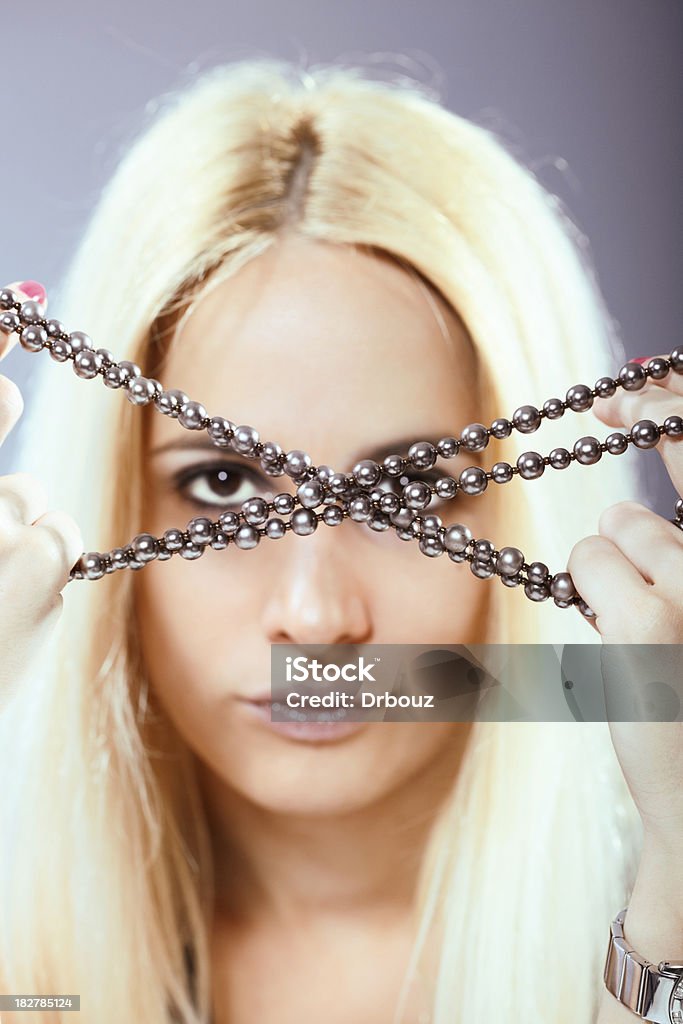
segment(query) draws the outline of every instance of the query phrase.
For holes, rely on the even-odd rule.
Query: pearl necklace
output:
[[[527,563],[520,549],[508,546],[497,550],[489,539],[475,539],[466,524],[443,525],[438,515],[421,515],[433,498],[452,499],[458,490],[470,495],[482,495],[491,480],[502,485],[518,475],[525,480],[540,478],[547,466],[562,471],[574,461],[586,466],[597,464],[604,453],[620,455],[632,444],[641,449],[655,448],[663,434],[672,439],[683,438],[683,417],[670,415],[661,426],[648,419],[637,421],[628,433],[612,432],[602,443],[592,435],[578,439],[571,452],[559,446],[546,457],[534,451],[522,453],[514,466],[498,461],[488,473],[479,466],[467,467],[456,479],[444,474],[433,486],[422,480],[405,481],[407,471],[432,469],[438,456],[451,460],[462,450],[478,453],[487,447],[490,437],[506,439],[514,428],[525,435],[536,431],[544,419],[560,419],[566,408],[579,413],[591,408],[594,397],[610,398],[619,386],[628,391],[639,391],[649,379],[662,380],[671,371],[683,375],[683,347],[678,347],[667,357],[652,357],[646,366],[628,361],[615,378],[601,377],[593,389],[581,384],[569,388],[565,401],[552,397],[539,409],[528,404],[516,409],[511,419],[497,418],[489,428],[479,422],[465,426],[459,438],[444,437],[436,445],[422,440],[411,445],[406,456],[389,454],[381,465],[367,458],[356,463],[351,474],[337,473],[328,465],[314,466],[308,453],[297,449],[286,452],[275,442],[261,442],[257,429],[217,416],[209,416],[204,406],[178,389],[165,390],[158,380],[145,377],[135,363],[125,360],[117,363],[109,349],[95,349],[91,338],[82,331],[68,332],[58,319],[44,319],[45,307],[36,300],[23,301],[10,289],[0,290],[0,330],[6,334],[19,333],[21,346],[30,353],[47,349],[56,362],[72,361],[74,371],[82,380],[101,376],[107,388],[122,389],[133,405],[151,405],[189,430],[205,430],[215,446],[232,450],[249,459],[258,459],[265,475],[276,477],[287,475],[297,485],[296,496],[284,491],[269,502],[257,496],[243,501],[240,512],[225,511],[214,521],[201,515],[190,520],[184,529],[170,528],[159,539],[146,532],[111,552],[84,552],[72,568],[67,582],[76,579],[96,580],[121,568],[137,570],[154,560],[163,561],[177,554],[189,561],[200,557],[208,546],[220,551],[232,544],[243,549],[256,548],[262,536],[280,540],[288,530],[303,537],[315,532],[319,522],[336,527],[347,517],[380,532],[392,527],[401,540],[418,540],[419,551],[431,558],[446,553],[453,562],[468,562],[473,575],[483,580],[497,574],[506,587],[524,586],[524,594],[533,601],[552,599],[560,609],[576,605],[588,619],[596,616],[576,590],[569,572],[552,573],[542,561]],[[402,478],[402,497],[378,486],[383,477]],[[673,524],[683,530],[683,499],[677,499]]]

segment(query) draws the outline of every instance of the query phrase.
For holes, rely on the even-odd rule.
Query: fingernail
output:
[[[634,357],[629,360],[629,362],[640,363],[644,363],[650,359],[652,357],[648,356],[644,356],[646,357]]]
[[[45,302],[46,296],[46,289],[41,283],[31,280],[22,282],[18,285],[19,289],[31,298],[43,303]]]

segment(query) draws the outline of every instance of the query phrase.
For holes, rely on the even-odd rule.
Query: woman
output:
[[[680,726],[619,727],[598,723],[371,723],[312,741],[271,728],[255,701],[267,688],[271,643],[595,643],[625,640],[637,608],[645,611],[642,641],[681,643],[683,627],[675,593],[683,551],[678,530],[630,499],[637,488],[636,467],[623,457],[448,502],[433,512],[571,573],[597,620],[515,592],[359,523],[261,543],[252,551],[207,549],[193,566],[181,557],[63,588],[70,567],[83,549],[108,550],[143,531],[155,534],[289,488],[228,450],[186,446],[196,439],[167,417],[72,375],[41,354],[35,417],[23,424],[22,474],[2,480],[6,531],[2,576],[11,658],[2,683],[13,690],[2,715],[1,988],[11,992],[79,992],[84,1020],[241,1024],[369,1022],[594,1021],[631,1019],[601,987],[608,922],[630,900],[635,941],[651,959],[668,957],[683,910],[670,891],[681,820]],[[585,244],[558,205],[491,134],[442,108],[417,86],[367,81],[357,69],[329,67],[302,74],[277,61],[219,66],[164,100],[129,144],[95,211],[50,313],[160,381],[289,449],[348,473],[358,458],[403,451],[408,441],[445,436],[616,370],[623,358],[586,261]],[[681,377],[666,379],[579,423],[584,434],[681,405]],[[650,588],[623,548],[641,531],[667,554]],[[575,422],[545,424],[544,447],[574,439]],[[683,485],[680,449],[663,441],[660,450],[678,490]],[[17,388],[3,379],[5,434],[19,415]],[[514,460],[529,444],[512,436],[493,457]],[[491,465],[488,451],[457,462]],[[656,755],[669,744],[666,779]],[[666,800],[666,816],[647,792]]]

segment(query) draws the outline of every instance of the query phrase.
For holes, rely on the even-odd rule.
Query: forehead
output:
[[[475,417],[474,364],[470,341],[460,320],[438,293],[389,258],[340,245],[295,238],[280,241],[201,297],[175,337],[161,376],[165,388],[178,387],[205,406],[209,415],[220,415],[256,427],[263,440],[276,440],[285,448],[304,448],[314,460],[334,465],[365,438],[381,441],[385,436],[409,434],[413,427],[419,435],[458,430]],[[153,445],[174,439],[181,427],[165,417],[155,416],[150,424]]]

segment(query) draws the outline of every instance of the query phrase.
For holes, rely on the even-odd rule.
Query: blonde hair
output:
[[[51,291],[50,315],[153,373],[172,329],[206,291],[277,241],[281,231],[385,252],[438,289],[467,325],[481,375],[481,423],[614,371],[624,353],[596,285],[585,240],[554,198],[492,132],[447,110],[419,82],[370,80],[358,67],[331,65],[302,70],[284,61],[255,60],[217,66],[160,99],[131,138],[91,217],[63,282]],[[0,989],[17,992],[80,992],[86,1019],[107,1024],[123,1019],[163,1024],[172,1012],[181,1024],[206,1023],[210,1009],[207,921],[212,899],[211,850],[191,757],[168,723],[151,715],[133,608],[132,572],[119,572],[98,583],[70,584],[51,646],[0,719],[2,795],[0,811]],[[561,1024],[587,1024],[596,1017],[607,926],[629,892],[639,851],[639,824],[604,723],[475,723],[467,756],[426,851],[419,890],[421,925],[405,996],[424,958],[432,1024],[494,1020],[502,1007],[509,1024],[545,1019]],[[53,503],[78,519],[88,549],[109,550],[141,530],[142,415],[119,394],[81,380],[43,356],[33,382],[33,411],[21,429],[21,468],[41,475]],[[496,546],[512,543],[558,570],[580,537],[597,532],[598,512],[611,502],[636,495],[639,481],[627,456],[498,488],[481,500],[500,500]],[[489,643],[599,643],[599,638],[576,611],[532,602],[492,580]],[[576,436],[573,422],[544,424],[543,452]],[[196,956],[196,1006],[187,990],[182,953],[190,941]],[[501,457],[513,462],[530,443],[512,434]],[[587,411],[578,429],[601,436],[602,425]],[[60,1012],[39,1019],[69,1022]]]

